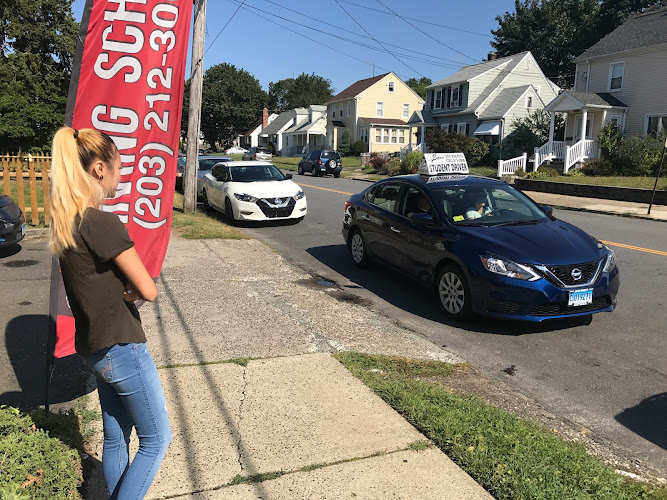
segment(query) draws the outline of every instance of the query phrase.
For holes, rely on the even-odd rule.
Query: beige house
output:
[[[566,119],[565,141],[554,141],[552,133],[549,142],[539,149],[538,165],[549,160],[563,163],[564,171],[587,159],[599,157],[600,151],[597,145],[597,137],[602,127],[608,123],[614,123],[627,134],[639,135],[648,134],[661,134],[667,132],[667,93],[665,85],[667,78],[667,7],[632,17],[577,58],[574,88],[563,92],[546,106],[547,111],[563,113]]]
[[[367,143],[369,152],[382,152],[397,153],[416,139],[410,136],[410,128],[407,123],[413,112],[422,109],[424,100],[392,72],[382,75],[358,81],[335,96],[327,104],[327,119],[326,126],[327,142],[333,149],[337,149],[344,131],[349,131],[351,144],[360,139]]]

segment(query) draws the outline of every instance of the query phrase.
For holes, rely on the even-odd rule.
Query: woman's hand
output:
[[[134,302],[142,299],[136,291],[131,289],[128,289],[124,291],[123,298],[125,302]]]

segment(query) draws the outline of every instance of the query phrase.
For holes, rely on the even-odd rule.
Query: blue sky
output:
[[[461,66],[482,61],[491,49],[490,30],[497,27],[496,16],[514,8],[514,0],[477,0],[465,2],[434,0],[401,1],[395,0],[337,0],[288,0],[247,0],[224,31],[220,31],[241,4],[241,0],[207,0],[207,34],[205,44],[204,68],[226,61],[244,69],[257,78],[267,92],[269,83],[306,73],[314,73],[330,80],[337,93],[358,80],[394,70],[402,79],[425,76],[437,81],[453,73]],[[85,0],[73,0],[74,17],[80,21]],[[372,38],[382,43],[388,51],[397,55],[398,59],[380,47]],[[406,19],[391,14],[388,8]],[[190,72],[189,55],[186,76]]]

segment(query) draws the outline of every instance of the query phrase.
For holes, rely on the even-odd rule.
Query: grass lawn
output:
[[[217,213],[209,215],[199,210],[194,214],[185,214],[183,211],[183,194],[176,192],[174,198],[174,204],[172,226],[176,233],[187,239],[248,239],[249,237],[237,229],[226,224],[220,219],[221,215]]]
[[[667,499],[667,488],[637,483],[618,474],[598,459],[588,454],[582,445],[562,440],[539,424],[518,418],[492,406],[475,397],[449,390],[441,383],[456,367],[442,362],[422,361],[347,352],[336,354],[336,358],[349,370],[404,417],[495,497],[499,499],[538,498],[564,499],[569,498],[626,499],[634,498]]]
[[[599,177],[577,176],[569,176],[548,177],[540,180],[569,183],[608,186],[636,188],[651,189],[652,191],[655,181],[655,177]],[[658,184],[658,189],[667,189],[667,177],[660,177]]]

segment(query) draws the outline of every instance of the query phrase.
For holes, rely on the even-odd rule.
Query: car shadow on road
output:
[[[663,449],[667,450],[667,391],[644,399],[637,405],[633,407],[627,408],[615,416],[615,420],[627,428]]]
[[[0,247],[0,259],[1,259],[15,255],[20,252],[22,248],[20,244],[14,244],[4,247]]]
[[[19,390],[11,390],[11,381],[5,388],[10,388],[0,395],[0,404],[12,406],[25,411],[37,408],[45,403],[47,374],[47,341],[50,318],[46,315],[23,315],[13,318],[7,325],[5,335],[5,346]],[[55,368],[52,372],[50,398],[50,404],[67,403],[90,392],[91,388],[87,381],[90,373],[82,359],[76,354],[55,360]],[[6,378],[2,385],[9,383]]]
[[[354,264],[345,244],[307,248],[307,252],[316,259],[337,273],[366,289],[387,302],[407,312],[435,322],[474,332],[503,335],[521,335],[548,332],[589,325],[593,316],[586,316],[534,323],[528,322],[477,317],[465,322],[448,319],[441,311],[431,291],[418,283],[374,262],[368,269],[361,269]]]

